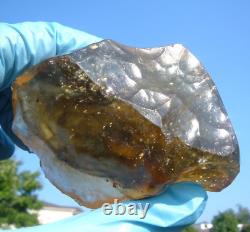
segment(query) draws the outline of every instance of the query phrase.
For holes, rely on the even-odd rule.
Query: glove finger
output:
[[[11,157],[14,152],[15,148],[14,149],[14,145],[7,135],[6,135],[2,129],[0,127],[0,160],[9,159],[7,158]]]
[[[0,92],[0,123],[3,131],[5,132],[3,138],[7,135],[9,141],[14,143],[22,149],[28,151],[29,151],[28,147],[13,133],[12,128],[13,119],[12,104],[12,92],[10,87]],[[9,142],[5,139],[2,140],[7,142],[5,143],[8,143]]]
[[[13,24],[1,23],[0,24],[0,89],[10,86],[13,80],[28,68],[39,63],[44,60],[57,55],[61,55],[86,46],[92,43],[100,41],[101,38],[61,25],[57,23],[35,22],[26,22],[24,23]]]
[[[184,226],[194,223],[195,221],[200,215],[204,209],[207,198],[207,194],[201,186],[190,183],[177,183],[168,187],[164,193],[154,197],[141,200],[126,202],[122,204],[127,205],[133,203],[140,203],[145,204],[149,202],[151,206],[145,218],[141,218],[137,215],[131,215],[127,213],[123,215],[105,215],[102,208],[97,209],[88,213],[89,214],[84,213],[50,224],[21,229],[17,230],[17,232],[53,232],[55,231],[66,232],[70,231],[75,232],[82,232],[84,227],[84,231],[93,232],[97,231],[108,232],[119,232],[123,231],[130,232],[155,232],[153,231],[161,232],[180,232]]]
[[[103,225],[105,224],[111,226],[112,225],[117,226],[119,223],[128,222],[131,224],[135,224],[139,225],[143,227],[147,227],[154,228],[148,231],[159,231],[161,227],[163,229],[177,227],[182,227],[187,225],[192,224],[197,220],[203,211],[205,207],[207,199],[207,195],[204,189],[199,185],[187,182],[186,182],[169,185],[166,189],[166,191],[154,197],[139,200],[124,202],[123,205],[127,205],[134,203],[138,205],[141,204],[143,205],[145,210],[147,203],[149,206],[147,213],[145,214],[145,218],[142,218],[142,210],[138,211],[138,215],[132,216],[128,214],[128,210],[124,215],[104,215],[102,208],[96,210],[91,212],[91,214],[85,216],[85,220],[89,223],[95,224],[94,223],[97,217],[99,225]]]

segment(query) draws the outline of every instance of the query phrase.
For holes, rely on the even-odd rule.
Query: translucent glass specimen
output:
[[[99,207],[104,202],[113,202],[114,197],[121,200],[141,198],[157,194],[168,184],[177,182],[190,181],[200,184],[209,191],[219,191],[230,184],[239,171],[239,149],[235,134],[218,92],[212,80],[199,61],[185,48],[179,44],[159,48],[141,49],[128,47],[109,40],[104,40],[67,55],[52,58],[32,68],[18,78],[13,87],[13,102],[15,114],[13,130],[26,145],[40,157],[42,167],[48,179],[62,191],[77,200],[80,204],[91,207]]]

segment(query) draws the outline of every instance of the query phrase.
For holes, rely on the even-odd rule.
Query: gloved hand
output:
[[[10,157],[14,151],[14,143],[24,149],[29,150],[12,132],[11,127],[13,119],[11,100],[11,91],[10,86],[13,80],[27,68],[39,63],[47,58],[68,53],[74,50],[89,45],[102,39],[83,32],[66,27],[56,23],[47,23],[39,22],[35,23],[27,22],[28,23],[10,24],[0,23],[0,122],[2,129],[0,129],[0,160]],[[134,202],[149,203],[150,207],[145,218],[143,219],[136,215],[131,215],[127,214],[122,216],[114,215],[104,215],[102,208],[92,211],[86,215],[81,214],[59,222],[51,224],[19,230],[19,232],[37,232],[44,231],[48,232],[61,231],[59,232],[96,231],[108,232],[117,231],[135,232],[154,231],[180,231],[180,228],[186,225],[191,224],[198,218],[204,209],[207,196],[203,188],[195,184],[189,183],[180,183],[169,186],[166,191],[158,196]],[[126,202],[125,206],[131,202]]]
[[[0,23],[0,124],[2,128],[0,131],[0,160],[10,157],[14,151],[14,147],[13,142],[20,147],[28,151],[28,149],[13,133],[11,129],[13,118],[11,100],[11,91],[10,86],[13,80],[26,69],[48,58],[58,55],[69,53],[74,50],[88,45],[101,40],[101,38],[76,30],[63,26],[57,23],[37,23],[25,22],[27,23],[12,24]]]
[[[95,232],[176,232],[180,232],[185,225],[194,223],[194,222],[200,215],[204,208],[206,198],[206,194],[200,186],[190,183],[178,183],[167,188],[165,192],[152,198],[147,198],[142,200],[134,201],[132,203],[141,203],[143,204],[150,203],[150,207],[144,219],[141,219],[141,211],[136,215],[132,215],[126,214],[121,216],[112,214],[110,215],[105,215],[102,208],[97,209],[85,214],[83,213],[55,223],[44,225],[21,229],[17,232]],[[127,205],[132,202],[127,202],[123,205]]]

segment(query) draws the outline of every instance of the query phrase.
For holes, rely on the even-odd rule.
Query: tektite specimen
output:
[[[27,146],[40,157],[42,167],[48,179],[62,191],[69,195],[83,205],[91,207],[99,207],[104,202],[113,202],[114,197],[121,200],[136,199],[157,194],[168,184],[177,182],[190,181],[201,184],[208,191],[219,191],[230,184],[239,171],[239,150],[237,140],[233,129],[215,85],[199,61],[185,48],[179,44],[159,48],[141,49],[128,47],[109,40],[104,40],[67,55],[52,58],[32,68],[16,80],[13,90],[13,103],[15,115],[13,127],[14,131]]]

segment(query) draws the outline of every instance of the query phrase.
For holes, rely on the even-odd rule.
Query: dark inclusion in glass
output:
[[[40,158],[46,176],[60,189],[82,204],[93,207],[98,207],[104,202],[117,198],[122,200],[141,198],[156,194],[162,190],[165,185],[176,182],[189,181],[201,184],[208,191],[219,191],[230,184],[239,171],[239,149],[235,134],[218,92],[212,80],[201,64],[186,48],[178,44],[164,47],[147,49],[131,48],[109,40],[104,40],[68,55],[52,58],[34,67],[17,79],[13,89],[13,102],[15,112],[14,131]]]

